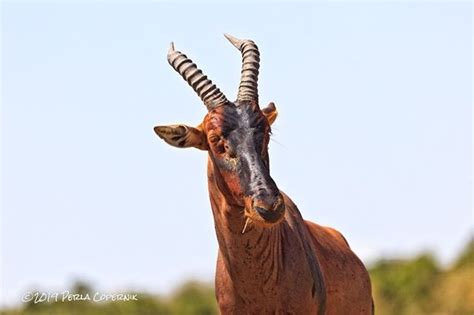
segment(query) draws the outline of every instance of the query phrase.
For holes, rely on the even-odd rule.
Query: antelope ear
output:
[[[274,103],[272,102],[270,102],[266,107],[262,109],[263,114],[265,115],[270,125],[274,124],[273,123],[276,119],[278,115],[278,113]]]
[[[208,144],[205,135],[200,126],[196,128],[184,125],[170,125],[168,126],[158,126],[154,127],[154,130],[157,135],[167,143],[171,145],[179,148],[183,148],[194,147],[203,150],[208,150]]]

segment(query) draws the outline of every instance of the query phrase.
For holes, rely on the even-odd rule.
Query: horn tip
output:
[[[236,38],[230,35],[231,34],[224,33],[224,35],[229,42],[238,49],[240,49],[240,47],[243,41]]]
[[[174,42],[171,42],[170,45],[168,52],[168,54],[169,54],[175,51]]]

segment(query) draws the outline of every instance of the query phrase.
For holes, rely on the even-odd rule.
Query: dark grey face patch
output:
[[[225,155],[219,158],[213,158],[219,168],[224,171],[235,172],[239,179],[242,191],[245,196],[252,196],[271,203],[274,198],[279,195],[279,191],[274,181],[270,176],[268,155],[267,152],[267,145],[270,129],[267,120],[258,107],[247,105],[236,106],[232,105],[224,108],[219,114],[221,117],[221,135],[226,143],[226,151],[231,151],[233,154],[233,159]]]

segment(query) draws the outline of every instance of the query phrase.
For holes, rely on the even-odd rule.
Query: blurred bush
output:
[[[382,260],[378,262],[370,269],[370,273],[373,286],[373,295],[377,314],[384,315],[474,315],[474,240],[471,240],[452,266],[444,269],[440,267],[431,254],[422,254],[410,260]]]
[[[391,260],[383,259],[374,264],[369,270],[373,285],[373,293],[377,315],[474,315],[474,240],[471,240],[456,260],[447,268],[441,268],[432,255],[425,253],[411,259],[401,260]],[[213,285],[206,283],[191,281],[183,284],[168,296],[153,295],[137,292],[138,301],[95,302],[86,301],[26,303],[14,309],[0,311],[0,315],[178,315],[208,315],[219,314],[215,299]],[[93,289],[85,283],[78,282],[69,290],[74,293],[92,293]]]
[[[96,302],[93,301],[94,291],[90,286],[81,281],[74,284],[69,290],[72,294],[76,293],[86,297],[88,293],[91,300],[79,301],[61,301],[63,296],[60,296],[59,301],[55,301],[36,303],[33,301],[23,304],[22,307],[0,311],[0,315],[179,315],[190,314],[209,315],[218,314],[217,306],[214,295],[214,290],[211,284],[194,281],[190,281],[185,283],[169,296],[154,295],[138,292],[127,292],[130,294],[136,294],[137,300]]]

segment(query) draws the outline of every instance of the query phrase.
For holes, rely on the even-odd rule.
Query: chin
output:
[[[261,227],[265,228],[269,228],[279,224],[280,222],[284,220],[285,215],[285,211],[278,215],[278,217],[274,218],[270,221],[265,219],[254,209],[245,209],[244,214],[245,217],[247,222],[249,222],[245,224],[252,224],[252,225]]]

